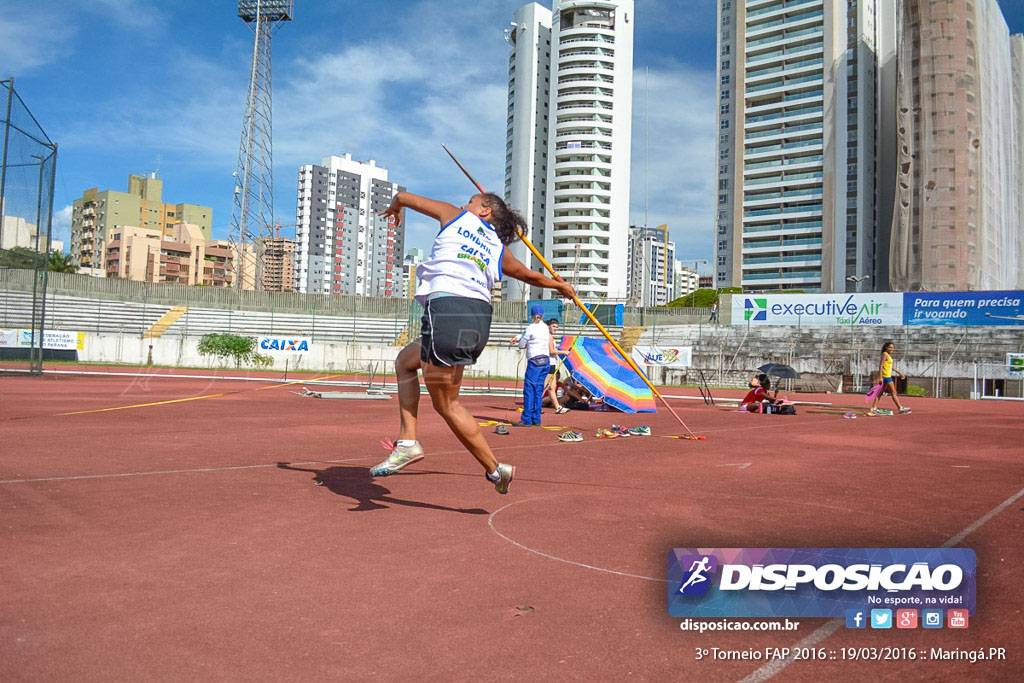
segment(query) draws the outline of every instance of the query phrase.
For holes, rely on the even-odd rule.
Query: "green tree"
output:
[[[34,250],[22,247],[14,247],[7,250],[0,250],[0,267],[16,269],[34,269],[37,263],[42,264],[45,257],[41,254],[37,254]]]
[[[713,289],[699,289],[684,296],[672,301],[667,304],[670,307],[691,307],[710,308],[712,304],[718,299],[719,294],[724,293],[742,293],[742,288],[738,287],[728,287],[717,290]]]
[[[78,269],[71,258],[70,254],[64,254],[57,252],[51,252],[48,263],[48,270],[52,272],[69,273],[77,273]]]
[[[272,357],[259,354],[256,350],[256,342],[255,338],[236,335],[211,333],[203,336],[200,340],[198,347],[199,354],[205,356],[215,356],[223,361],[234,360],[236,368],[241,367],[243,363],[257,367],[266,367],[272,364]]]

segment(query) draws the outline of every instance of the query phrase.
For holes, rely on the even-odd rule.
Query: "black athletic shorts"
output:
[[[422,320],[421,361],[440,366],[462,366],[474,364],[482,352],[488,340],[492,314],[492,305],[481,300],[454,296],[433,298],[427,302]]]

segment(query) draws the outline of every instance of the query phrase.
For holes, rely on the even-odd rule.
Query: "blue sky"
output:
[[[155,171],[159,155],[165,200],[213,206],[214,237],[226,237],[230,220],[233,185],[253,34],[236,16],[236,0],[176,0],[160,3],[144,0],[0,0],[0,77],[14,76],[16,89],[60,150],[54,205],[61,239],[68,239],[70,202],[88,188],[125,190],[128,174]],[[473,190],[439,146],[446,142],[485,187],[500,190],[503,182],[507,47],[501,33],[524,0],[295,0],[295,19],[273,38],[275,215],[285,223],[294,223],[297,168],[344,151],[390,169],[390,178],[418,193],[461,204]],[[647,177],[648,224],[668,223],[680,258],[711,258],[716,135],[715,0],[637,0],[635,10],[634,117],[631,222],[644,222],[644,97],[646,81],[648,130]],[[410,215],[406,247],[428,248],[437,227],[428,219]],[[1024,0],[1000,0],[1011,32],[1024,31]]]

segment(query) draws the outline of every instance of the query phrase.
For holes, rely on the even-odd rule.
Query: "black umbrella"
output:
[[[779,363],[769,363],[759,367],[758,370],[769,376],[788,379],[795,379],[800,378],[800,374],[791,367],[787,365]]]

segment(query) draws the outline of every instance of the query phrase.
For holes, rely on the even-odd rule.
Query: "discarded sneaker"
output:
[[[619,437],[628,438],[631,434],[629,430],[624,426],[616,425],[612,425],[611,431],[616,432]]]
[[[402,469],[424,458],[422,446],[417,442],[410,446],[402,446],[396,445],[389,455],[387,459],[372,468],[370,471],[371,477],[382,477],[391,475],[397,473]]]
[[[598,429],[595,434],[595,437],[600,438],[616,438],[620,435],[618,433],[611,430],[603,429]]]
[[[629,433],[634,436],[651,436],[651,430],[649,426],[645,425],[642,425],[629,429]]]
[[[847,412],[842,416],[846,419],[855,419],[857,418],[857,414],[853,412]]]
[[[509,435],[510,432],[508,428],[508,425],[504,424],[498,424],[495,429],[495,433],[499,435]]]
[[[903,407],[899,409],[899,413],[902,414],[909,414],[911,413],[911,409],[907,407]]]
[[[564,414],[570,412],[570,409],[564,406],[560,406],[555,412],[557,414]]]
[[[558,436],[558,440],[564,442],[580,442],[584,440],[582,434],[571,430],[564,432]]]

